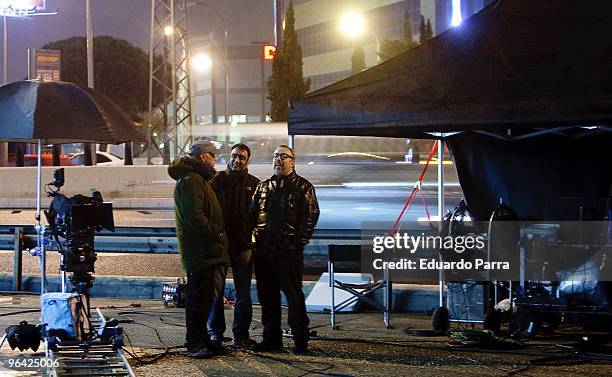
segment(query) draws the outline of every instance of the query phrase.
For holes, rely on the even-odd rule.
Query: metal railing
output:
[[[104,229],[95,235],[95,250],[99,253],[137,253],[174,254],[178,253],[178,246],[175,228],[149,227],[116,227],[114,233]],[[13,285],[14,290],[21,290],[22,272],[22,259],[23,251],[36,247],[36,231],[33,225],[0,225],[0,250],[14,250]],[[360,229],[316,229],[310,242],[304,250],[305,266],[326,266],[327,260],[327,246],[331,243],[356,244],[360,243]],[[57,244],[53,242],[47,247],[47,251],[58,251]]]

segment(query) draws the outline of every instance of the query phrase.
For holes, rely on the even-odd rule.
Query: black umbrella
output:
[[[40,140],[43,144],[86,143],[121,143],[131,141],[146,141],[145,137],[138,132],[127,114],[115,103],[103,94],[89,88],[83,88],[75,84],[57,81],[30,80],[13,82],[0,87],[0,140],[20,142],[36,142]]]
[[[132,121],[118,105],[101,93],[89,88],[84,88],[68,82],[37,80],[15,82],[0,86],[0,141],[38,143],[37,186],[37,210],[36,215],[38,239],[38,253],[42,258],[41,279],[41,293],[45,292],[45,274],[44,270],[45,248],[41,241],[44,229],[40,222],[41,180],[41,162],[42,144],[87,143],[121,143],[131,141],[145,141],[144,136],[134,128]]]

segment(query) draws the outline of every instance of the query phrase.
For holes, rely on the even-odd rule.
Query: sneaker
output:
[[[253,340],[249,338],[245,338],[243,339],[234,339],[231,344],[232,347],[245,349],[250,350],[254,349],[256,347],[257,343]]]
[[[282,351],[283,347],[282,340],[275,342],[264,340],[263,341],[254,345],[253,348],[254,351],[261,351],[265,352],[272,351]]]
[[[191,358],[200,359],[205,359],[209,358],[213,356],[213,352],[208,348],[206,347],[194,348],[196,347],[192,348],[187,349],[187,356]]]

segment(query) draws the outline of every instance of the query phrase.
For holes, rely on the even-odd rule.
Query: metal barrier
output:
[[[116,227],[114,232],[103,230],[95,235],[95,252],[106,253],[141,253],[174,254],[178,253],[178,247],[175,228],[139,227]],[[14,250],[13,286],[14,290],[21,290],[22,272],[22,255],[24,250],[36,247],[36,231],[33,225],[0,225],[0,250]],[[327,246],[331,243],[358,244],[360,240],[360,229],[316,229],[310,242],[306,247],[304,252],[305,260],[305,268],[315,266],[327,266]],[[58,251],[56,243],[54,242],[46,249],[50,251]]]

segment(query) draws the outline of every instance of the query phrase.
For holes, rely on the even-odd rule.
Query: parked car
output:
[[[37,166],[38,155],[34,154],[24,154],[24,167],[30,167]],[[48,153],[43,153],[41,156],[41,160],[42,166],[53,166],[53,159],[52,154]],[[66,166],[70,165],[69,160],[71,156],[62,154],[60,156],[60,166]],[[8,166],[16,167],[16,155],[13,153],[8,156]]]
[[[120,166],[124,165],[123,159],[108,152],[96,151],[96,166]],[[68,159],[68,165],[84,165],[85,161],[85,156],[83,152],[72,154],[72,156]]]

